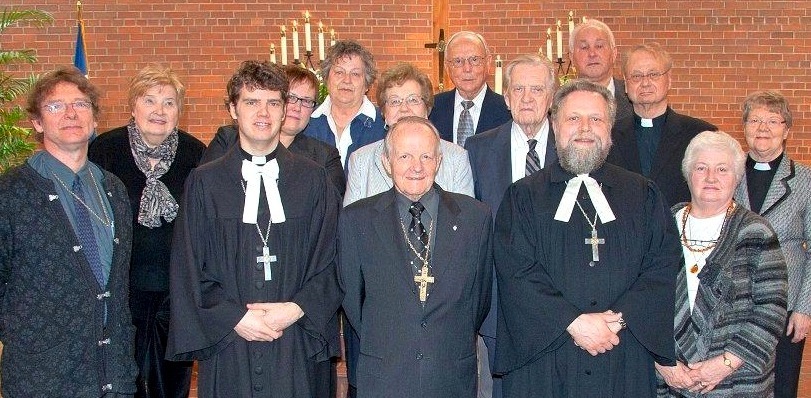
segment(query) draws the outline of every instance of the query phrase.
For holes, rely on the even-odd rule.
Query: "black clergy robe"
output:
[[[241,152],[236,145],[222,158],[199,167],[189,175],[177,225],[170,269],[171,319],[167,358],[177,360],[199,360],[199,396],[205,397],[320,397],[329,376],[329,358],[338,354],[338,329],[336,313],[342,298],[335,266],[338,200],[337,193],[327,181],[324,169],[308,159],[293,155],[280,144],[275,154],[279,165],[279,189],[286,218],[285,222],[271,225],[268,246],[277,259],[271,266],[273,279],[265,281],[263,267],[256,262],[263,246],[256,225],[242,223],[244,195],[241,185]],[[284,331],[282,337],[271,342],[247,342],[233,330],[246,312],[248,303],[294,301],[304,312],[304,316]],[[267,229],[268,209],[265,201],[259,208],[258,220],[263,234]]]
[[[591,234],[591,227],[576,204],[568,223],[553,220],[568,180],[575,176],[555,164],[513,184],[506,192],[497,215],[494,248],[499,294],[499,306],[495,371],[504,375],[504,397],[654,397],[656,383],[654,361],[670,365],[675,364],[675,350],[673,334],[675,282],[681,253],[675,225],[661,193],[650,180],[607,163],[590,174],[600,185],[617,219],[608,223],[597,222],[598,237],[606,241],[599,246],[599,261],[592,261],[592,246],[584,243]],[[588,352],[577,347],[565,328],[581,314],[607,311],[622,312],[628,328],[619,332],[620,343],[611,350],[593,357]],[[592,221],[596,213],[582,185],[578,200]]]

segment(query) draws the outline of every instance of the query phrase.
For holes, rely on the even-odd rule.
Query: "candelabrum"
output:
[[[558,57],[556,61],[552,61],[557,64],[556,73],[558,78],[561,85],[572,79],[576,78],[577,74],[576,68],[572,65],[571,60],[567,53],[565,58]]]
[[[293,62],[295,64],[312,71],[318,73],[313,61],[313,57],[314,55],[312,51],[308,50],[304,54],[306,59],[302,60],[295,59]]]

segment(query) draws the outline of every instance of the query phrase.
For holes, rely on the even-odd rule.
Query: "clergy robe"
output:
[[[329,358],[338,354],[338,330],[336,312],[342,298],[335,263],[338,197],[327,181],[325,170],[308,159],[293,155],[280,144],[275,152],[280,169],[278,183],[286,221],[271,225],[268,246],[278,261],[271,263],[272,279],[265,282],[263,267],[256,263],[262,246],[256,224],[242,223],[244,196],[241,181],[242,151],[234,145],[224,157],[199,167],[188,176],[180,218],[177,224],[170,271],[171,303],[171,321],[167,357],[177,360],[199,360],[199,397],[316,397],[329,379]],[[247,303],[295,301],[304,312],[304,316],[284,331],[282,337],[271,342],[247,342],[233,330],[245,314]],[[262,233],[267,231],[268,209],[263,198],[258,218]]]
[[[434,230],[436,234],[431,260],[435,282],[428,287],[429,294],[424,306],[419,302],[419,290],[414,280],[410,254],[399,219],[394,188],[382,193],[350,204],[342,212],[339,232],[340,274],[346,292],[344,307],[347,317],[360,337],[360,343],[356,385],[359,398],[471,398],[476,396],[477,365],[476,348],[477,332],[489,309],[492,274],[492,217],[487,206],[470,197],[445,191],[435,184],[434,188],[439,196],[438,213]]]
[[[598,237],[606,241],[599,246],[599,261],[592,261],[592,246],[584,243],[584,239],[591,236],[591,226],[575,204],[569,223],[553,220],[568,180],[575,177],[555,164],[511,185],[506,192],[497,215],[494,248],[499,294],[499,304],[495,371],[504,374],[504,397],[655,397],[655,378],[654,361],[668,365],[675,365],[675,349],[672,335],[676,273],[681,253],[675,226],[662,194],[649,179],[606,163],[590,174],[600,185],[617,219],[608,223],[597,222]],[[620,343],[611,350],[593,357],[588,352],[577,347],[565,328],[581,314],[607,311],[622,312],[628,328],[619,332]],[[583,185],[577,198],[592,221],[596,212]]]

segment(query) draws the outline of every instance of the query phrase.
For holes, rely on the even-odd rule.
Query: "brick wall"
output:
[[[788,151],[794,158],[811,164],[811,15],[805,1],[656,1],[600,0],[587,3],[554,0],[510,2],[444,0],[397,2],[396,6],[385,0],[337,0],[314,2],[286,1],[222,1],[190,0],[182,2],[151,0],[84,1],[84,15],[91,78],[105,93],[99,131],[125,124],[129,117],[125,97],[127,81],[136,71],[152,61],[168,64],[180,71],[188,87],[187,103],[180,126],[207,142],[218,126],[230,120],[223,106],[225,81],[243,59],[269,58],[270,42],[279,43],[279,25],[310,11],[315,27],[320,19],[342,38],[356,38],[372,50],[382,71],[397,61],[410,61],[436,78],[437,57],[423,45],[433,41],[432,20],[437,19],[448,34],[464,28],[484,33],[494,53],[508,60],[518,54],[536,51],[545,44],[545,31],[557,19],[564,19],[571,9],[579,16],[599,18],[613,28],[621,51],[643,41],[658,41],[673,53],[674,63],[671,103],[676,110],[706,119],[740,138],[740,102],[749,91],[777,88],[790,98],[795,119]],[[37,50],[40,64],[14,66],[15,73],[42,72],[60,64],[71,64],[76,30],[74,1],[6,0],[7,5],[42,9],[52,13],[57,21],[49,28],[11,27],[0,38],[0,46],[6,49],[31,48]],[[806,363],[801,396],[811,397],[811,364]]]

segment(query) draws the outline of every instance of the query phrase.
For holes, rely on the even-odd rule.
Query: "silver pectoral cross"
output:
[[[606,243],[604,238],[598,238],[597,232],[595,228],[592,228],[591,234],[591,238],[585,238],[585,244],[592,246],[592,257],[593,261],[599,261],[599,256],[598,245]]]
[[[274,255],[270,255],[268,246],[263,246],[262,251],[262,255],[256,258],[257,264],[263,264],[264,272],[264,280],[267,281],[273,280],[272,279],[271,263],[277,261],[277,257]]]
[[[429,276],[429,269],[427,264],[423,264],[421,269],[420,274],[414,277],[414,282],[419,285],[419,296],[421,303],[425,303],[427,299],[427,291],[429,283],[434,283],[435,279],[433,276]]]

